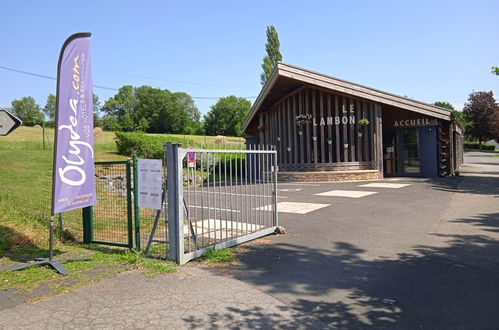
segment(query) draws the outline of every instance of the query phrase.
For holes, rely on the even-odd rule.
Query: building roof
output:
[[[279,62],[274,68],[266,83],[263,87],[243,125],[243,132],[247,128],[256,114],[262,109],[268,108],[277,102],[283,97],[295,90],[305,85],[321,87],[330,90],[396,107],[446,120],[451,120],[451,114],[450,110],[379,90],[343,80],[308,70],[287,64]]]

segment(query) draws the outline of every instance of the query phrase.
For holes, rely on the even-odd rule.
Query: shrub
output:
[[[115,132],[116,136],[115,140],[117,145],[118,153],[127,156],[136,155],[143,158],[163,159],[165,142],[176,142],[181,143],[185,146],[194,145],[194,141],[190,139],[186,139],[165,135],[154,135],[142,133],[135,133]]]
[[[465,149],[479,150],[480,148],[480,144],[476,142],[465,142],[463,145]],[[481,150],[484,151],[494,151],[495,149],[495,145],[489,144],[482,144],[481,146]]]

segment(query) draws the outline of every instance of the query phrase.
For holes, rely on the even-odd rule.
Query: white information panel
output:
[[[150,159],[138,159],[138,207],[160,210],[162,205],[162,160]]]

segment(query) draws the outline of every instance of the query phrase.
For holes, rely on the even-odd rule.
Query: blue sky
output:
[[[218,97],[233,95],[244,97],[257,96],[261,87],[259,78],[264,50],[266,25],[275,25],[279,34],[283,62],[429,103],[439,100],[450,102],[460,109],[471,91],[492,91],[499,98],[499,77],[490,74],[490,66],[499,64],[499,27],[497,20],[499,1],[312,1],[140,1],[18,1],[1,2],[0,37],[0,66],[51,76],[55,76],[58,56],[64,40],[74,32],[92,32],[93,84],[116,88],[128,84],[136,86],[145,85],[190,93],[202,113],[206,113]],[[11,100],[32,95],[42,107],[49,93],[55,93],[55,81],[21,74],[0,69],[0,107],[10,106]],[[93,88],[103,103],[116,91]]]

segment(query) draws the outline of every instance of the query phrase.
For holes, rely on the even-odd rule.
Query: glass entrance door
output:
[[[415,128],[409,128],[403,130],[403,146],[404,158],[403,160],[404,174],[420,174],[420,164],[419,141],[418,130]]]
[[[387,129],[383,131],[383,148],[384,174],[389,176],[392,175],[399,175],[398,168],[398,145],[397,130],[391,129],[393,130]]]

